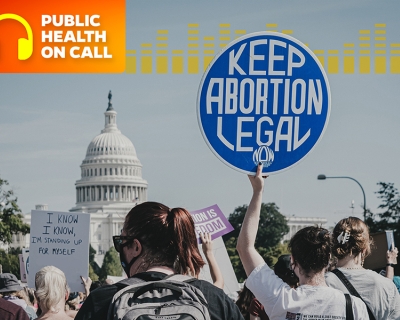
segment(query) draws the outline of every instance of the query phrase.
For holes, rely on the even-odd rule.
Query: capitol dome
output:
[[[117,112],[113,108],[111,101],[112,96],[110,90],[108,107],[105,113],[105,125],[100,134],[93,138],[88,147],[86,152],[86,156],[81,165],[81,179],[76,181],[76,206],[69,211],[75,211],[91,213],[102,212],[111,212],[126,213],[131,209],[133,205],[147,200],[147,181],[142,178],[142,165],[137,156],[135,148],[131,140],[121,133],[121,131],[117,128],[116,119]]]

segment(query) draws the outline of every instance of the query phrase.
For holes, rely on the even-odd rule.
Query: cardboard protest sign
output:
[[[80,276],[87,277],[88,273],[90,216],[89,214],[79,213],[39,211],[32,211],[30,246],[30,260],[28,285],[34,288],[34,280],[36,272],[43,267],[52,265],[62,270],[65,274],[70,288],[72,292],[79,291],[84,293],[84,288]]]
[[[20,274],[21,282],[26,283],[27,281],[27,279],[25,265],[24,261],[23,256],[24,255],[20,254],[17,256],[19,257],[20,269]]]
[[[220,236],[219,238],[213,240],[213,253],[219,267],[224,278],[224,287],[223,289],[226,294],[234,293],[238,291],[240,288],[234,271],[223,240]],[[208,281],[213,283],[208,263],[201,270],[200,275],[200,279]],[[199,251],[200,251],[204,261],[206,261],[206,259],[200,245]]]
[[[205,141],[216,156],[227,165],[243,173],[255,173],[257,164],[262,161],[264,167],[263,172],[268,174],[280,172],[293,166],[307,155],[321,138],[327,126],[331,104],[329,83],[324,70],[315,54],[305,45],[296,39],[276,32],[259,32],[249,34],[239,38],[228,45],[217,55],[208,67],[203,77],[199,88],[197,106],[198,122]]]
[[[373,241],[374,245],[369,256],[365,258],[364,265],[365,268],[374,270],[386,267],[387,261],[386,256],[387,250],[391,250],[392,246],[394,247],[393,231],[385,231],[387,232],[382,232],[371,234]]]
[[[199,232],[210,233],[213,240],[226,234],[230,232],[234,229],[220,209],[216,203],[215,205],[202,209],[190,212],[194,221],[195,225],[196,235],[200,244],[200,239]]]
[[[24,281],[28,283],[29,275],[29,249],[25,248],[22,249],[22,253],[23,259],[24,267],[23,267],[25,271],[26,281]]]

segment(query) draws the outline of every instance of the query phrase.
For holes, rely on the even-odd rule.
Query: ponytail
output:
[[[124,229],[127,235],[135,238],[139,240],[143,248],[143,259],[148,268],[152,266],[165,266],[173,268],[178,272],[182,274],[190,274],[197,277],[205,263],[201,256],[198,248],[194,225],[192,218],[189,212],[182,208],[174,208],[170,209],[166,206],[160,203],[154,202],[145,202],[132,208],[125,218]]]
[[[173,236],[177,251],[177,260],[175,266],[178,272],[184,274],[190,274],[197,277],[200,273],[200,269],[204,266],[204,262],[199,251],[195,234],[194,222],[189,212],[182,208],[170,208],[170,213],[173,217]]]

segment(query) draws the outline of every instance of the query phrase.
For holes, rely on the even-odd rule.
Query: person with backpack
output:
[[[201,269],[205,263],[201,257],[198,247],[194,224],[190,213],[182,208],[169,208],[161,203],[153,202],[145,202],[134,207],[126,216],[121,236],[113,236],[114,248],[119,252],[121,264],[128,278],[117,283],[103,286],[91,292],[83,304],[75,318],[77,320],[138,319],[193,319],[230,320],[243,319],[239,310],[232,300],[219,288],[208,282],[197,279]]]
[[[368,316],[365,305],[359,298],[353,297],[338,290],[328,287],[325,282],[324,274],[329,262],[331,253],[331,240],[328,230],[318,227],[307,227],[300,230],[290,239],[289,248],[291,252],[290,262],[291,268],[299,279],[299,285],[295,290],[274,274],[273,270],[266,264],[262,257],[255,249],[255,243],[260,217],[264,179],[262,175],[262,164],[258,164],[256,176],[249,176],[253,191],[253,195],[247,210],[237,242],[237,250],[247,275],[246,285],[264,307],[267,314],[271,320],[290,319],[338,319],[367,320]]]
[[[361,298],[367,306],[370,320],[384,319],[391,320],[400,319],[400,296],[394,283],[388,278],[382,276],[376,272],[363,267],[365,257],[370,254],[372,240],[370,237],[368,226],[360,219],[356,217],[349,217],[339,221],[334,228],[332,235],[333,241],[333,254],[337,257],[338,261],[335,269],[326,274],[326,282],[328,286],[332,287]],[[393,268],[397,254],[395,251],[393,259],[388,264],[388,268]]]

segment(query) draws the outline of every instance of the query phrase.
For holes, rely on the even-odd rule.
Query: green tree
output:
[[[101,269],[100,274],[100,280],[103,281],[107,278],[107,275],[116,276],[121,276],[122,274],[122,267],[120,262],[119,255],[113,246],[106,252],[104,259]]]
[[[262,203],[260,215],[260,220],[255,245],[256,249],[263,257],[266,262],[272,265],[276,262],[278,257],[282,254],[288,253],[287,246],[280,244],[280,242],[285,234],[289,233],[289,228],[285,217],[279,211],[279,209],[275,203]],[[245,205],[235,208],[234,212],[227,218],[234,228],[234,230],[223,237],[232,265],[239,282],[242,282],[247,278],[236,250],[237,239],[248,207],[249,206]]]
[[[89,276],[92,280],[93,281],[97,281],[99,278],[99,274],[101,269],[95,261],[95,256],[97,252],[90,244],[89,249]]]
[[[9,185],[8,180],[4,180],[0,178],[0,242],[8,244],[12,242],[12,235],[20,232],[25,235],[30,232],[30,228],[28,224],[23,223],[21,211],[17,204],[17,198],[14,194],[13,190],[7,186]]]
[[[2,265],[2,272],[5,273],[11,273],[15,275],[19,280],[20,278],[20,270],[19,257],[18,255],[22,253],[22,252],[21,248],[10,248],[7,250],[0,249],[0,265]]]

